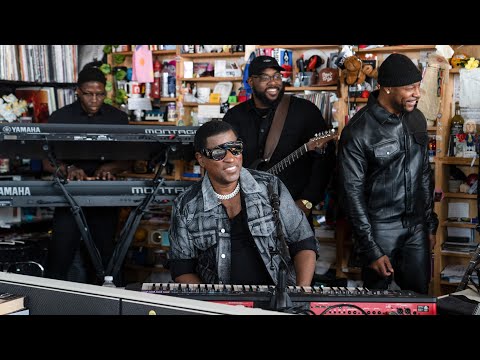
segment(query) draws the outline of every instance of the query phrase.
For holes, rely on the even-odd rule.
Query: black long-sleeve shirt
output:
[[[78,100],[71,104],[63,107],[53,112],[48,119],[48,123],[75,124],[96,124],[100,125],[104,124],[111,125],[128,125],[128,115],[124,112],[108,104],[102,104],[98,112],[93,115],[90,115],[84,111],[79,101]],[[79,160],[73,159],[71,160],[64,160],[68,163],[73,163],[77,166],[83,169],[88,176],[93,176],[93,174],[98,167],[105,162],[94,160]]]
[[[330,145],[325,155],[321,155],[314,151],[310,151],[281,172],[278,176],[285,183],[294,200],[306,199],[317,205],[323,198],[324,193],[335,164],[335,158],[334,145]],[[276,164],[301,146],[306,143],[318,133],[327,129],[326,124],[319,109],[311,101],[292,96],[284,126],[277,146],[271,158],[269,166]],[[251,167],[255,160],[263,157],[264,148],[267,135],[271,125],[276,108],[264,110],[255,108],[253,98],[230,109],[224,116],[223,121],[230,123],[235,129],[244,143],[243,166]]]

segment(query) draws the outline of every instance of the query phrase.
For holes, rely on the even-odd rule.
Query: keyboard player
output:
[[[66,207],[57,207],[54,214],[52,239],[49,246],[46,276],[51,278],[89,283],[98,283],[90,262],[90,258],[81,239],[80,233],[70,209]],[[81,124],[95,124],[128,125],[128,118],[127,114],[110,105],[104,103],[106,92],[105,88],[106,80],[104,75],[96,66],[102,63],[91,63],[86,65],[79,74],[76,92],[78,100],[52,113],[49,118],[48,123]],[[119,208],[113,207],[83,207],[83,211],[94,242],[101,255],[103,265],[105,269],[113,251],[119,216]],[[91,160],[79,160],[71,159],[57,164],[60,170],[68,180],[115,180],[115,175],[122,171],[130,169],[133,164],[129,161],[122,161],[106,162]],[[55,167],[47,160],[43,160],[44,170],[50,172],[55,172]],[[115,279],[120,286],[121,279]]]

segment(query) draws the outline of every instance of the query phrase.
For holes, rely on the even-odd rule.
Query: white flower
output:
[[[19,100],[12,94],[4,95],[0,100],[0,117],[9,122],[13,122],[24,113],[27,109],[28,105],[25,100]]]

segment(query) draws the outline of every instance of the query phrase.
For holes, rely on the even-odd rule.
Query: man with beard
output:
[[[264,158],[265,144],[274,116],[279,104],[284,96],[284,87],[281,73],[283,69],[272,56],[258,56],[250,63],[248,83],[252,89],[254,95],[251,99],[232,108],[224,116],[223,121],[230,123],[244,142],[243,158],[244,166],[248,168],[252,166],[256,160]],[[297,206],[307,215],[308,219],[312,223],[311,209],[322,200],[335,164],[334,144],[330,143],[323,153],[311,150],[277,175],[284,183],[290,192]],[[279,162],[314,137],[316,133],[327,130],[327,126],[319,109],[310,101],[290,95],[288,110],[278,143],[268,163],[267,169]]]
[[[393,278],[401,289],[427,294],[430,277],[430,250],[435,246],[435,235],[438,225],[438,219],[433,209],[433,187],[428,152],[428,136],[425,116],[416,107],[421,94],[420,85],[423,76],[415,64],[405,55],[396,53],[387,57],[379,67],[378,78],[380,89],[370,93],[367,105],[355,114],[343,130],[339,147],[339,160],[340,188],[344,207],[353,230],[356,251],[362,264],[362,277],[365,287],[372,289],[386,289]]]

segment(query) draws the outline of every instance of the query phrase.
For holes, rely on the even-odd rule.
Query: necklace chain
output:
[[[219,194],[214,191],[214,193],[219,200],[228,200],[234,197],[239,193],[240,187],[240,183],[238,182],[236,187],[232,193],[223,195],[221,194]]]

